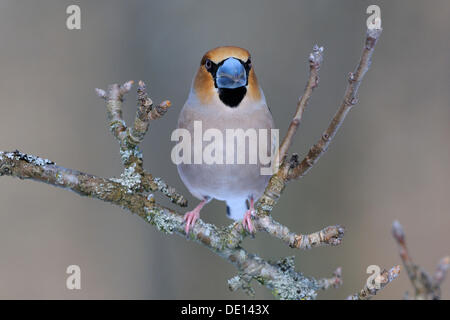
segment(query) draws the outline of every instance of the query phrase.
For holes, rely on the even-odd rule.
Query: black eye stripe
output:
[[[242,64],[247,72],[247,76],[248,74],[248,73],[252,66],[251,62],[251,58],[249,57],[245,63],[243,60],[236,58],[235,59],[239,60]]]
[[[217,70],[219,67],[219,65],[215,63],[208,59],[207,59],[204,64],[206,69],[213,77],[213,78],[215,82]],[[208,61],[210,64],[210,66],[208,68],[207,65]]]
[[[251,61],[251,60],[249,57],[248,59],[245,63],[241,61],[242,62],[247,73],[247,78],[248,76],[248,74],[252,66]]]
[[[228,58],[223,60],[217,64],[212,61],[213,60],[207,59],[204,64],[206,69],[211,73],[216,72],[219,67],[224,64],[224,63]],[[246,62],[245,62],[240,59],[236,58],[234,58],[240,61],[248,73],[252,66],[250,57]],[[209,67],[208,64],[211,64]]]

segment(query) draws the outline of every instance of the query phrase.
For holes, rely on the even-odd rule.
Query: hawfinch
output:
[[[257,144],[259,149],[262,139],[268,151],[262,151],[266,155],[273,152],[276,143],[271,133],[274,125],[271,113],[267,105],[263,92],[258,83],[248,50],[237,47],[225,46],[209,50],[201,60],[200,66],[193,80],[189,96],[182,109],[178,121],[178,128],[190,134],[192,153],[188,157],[195,160],[177,164],[179,175],[190,192],[201,201],[195,208],[184,216],[186,234],[193,227],[204,205],[214,198],[226,202],[228,217],[235,220],[242,220],[243,225],[248,231],[253,232],[251,217],[254,212],[254,204],[265,190],[270,174],[261,174],[261,169],[271,163],[262,163],[259,159],[251,163],[249,154],[255,150],[250,144]],[[212,156],[216,162],[197,160],[207,152],[208,145],[205,140],[213,140],[211,136],[224,141],[218,141]],[[248,133],[242,145],[235,136],[230,140],[225,138],[238,131],[249,133],[248,129],[256,131],[259,137],[258,143],[251,139],[256,136]],[[245,151],[245,161],[239,161],[238,151]],[[202,133],[195,132],[201,129]]]

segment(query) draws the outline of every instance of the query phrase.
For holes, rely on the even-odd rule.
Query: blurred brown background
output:
[[[292,150],[303,154],[319,138],[341,101],[349,71],[353,71],[362,50],[368,5],[380,4],[384,31],[375,53],[372,67],[360,88],[360,103],[350,114],[327,153],[302,181],[291,183],[273,213],[276,218],[298,232],[314,232],[327,225],[341,223],[347,229],[342,246],[302,252],[295,251],[262,233],[244,243],[247,248],[269,259],[296,254],[297,268],[309,276],[328,277],[337,266],[343,266],[344,286],[318,295],[321,299],[342,298],[362,288],[368,276],[365,272],[368,265],[376,264],[386,268],[401,263],[390,230],[392,221],[397,218],[404,225],[412,257],[429,271],[433,271],[439,259],[449,253],[450,203],[450,107],[450,51],[449,30],[450,2],[446,1],[220,1],[34,1],[0,0],[0,150],[19,150],[51,159],[60,165],[104,176],[119,176],[121,169],[117,145],[107,128],[104,104],[94,93],[94,88],[131,79],[145,80],[155,101],[170,99],[174,105],[164,118],[153,122],[143,146],[145,166],[189,196],[191,209],[196,203],[182,184],[170,159],[170,136],[203,52],[216,46],[230,44],[245,47],[251,51],[255,68],[277,125],[283,135],[307,77],[307,56],[316,42],[326,48],[319,89],[315,92]],[[246,298],[245,294],[229,292],[225,281],[236,274],[235,268],[200,245],[160,233],[137,217],[105,203],[42,184],[1,177],[0,185],[0,298],[157,298]],[[380,294],[378,298],[399,299],[411,287],[404,271],[400,277]],[[212,202],[203,212],[204,220],[221,225],[228,223],[223,202]],[[66,290],[66,266],[79,264],[82,274],[82,290]],[[71,31],[66,28],[66,6],[80,4],[82,29]],[[126,120],[131,120],[135,113],[135,92],[128,97],[125,107]],[[257,298],[272,298],[270,292],[256,284]],[[443,286],[443,298],[450,299],[450,279]]]

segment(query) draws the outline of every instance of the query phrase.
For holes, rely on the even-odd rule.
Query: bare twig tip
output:
[[[126,82],[120,87],[120,90],[121,94],[124,94],[130,91],[132,86],[135,83],[133,82],[135,81],[131,80]]]
[[[172,107],[170,106],[172,105],[171,102],[168,100],[164,100],[166,101],[161,102],[161,107],[166,108]]]
[[[403,229],[402,225],[400,224],[398,220],[395,220],[392,225],[392,233],[395,239],[399,242],[404,242],[405,235]]]
[[[342,273],[342,267],[338,267],[333,274],[335,278],[335,281],[334,286],[337,287],[341,286],[343,284]]]
[[[442,283],[445,278],[447,272],[450,268],[450,256],[445,256],[447,257],[442,258],[439,263],[437,267],[436,271],[433,277],[433,280],[435,287],[440,288],[440,287]]]
[[[330,227],[329,227],[325,229],[325,241],[331,245],[335,246],[341,244],[345,231],[345,230],[342,226],[338,225]]]
[[[381,28],[368,28],[367,31],[367,37],[378,39],[380,36],[383,30],[381,26],[379,27]]]
[[[95,91],[98,97],[105,99],[106,99],[106,94],[105,90],[97,88],[95,88]]]
[[[138,84],[139,88],[145,89],[146,85],[144,82],[145,81],[139,80]]]
[[[441,264],[443,264],[447,265],[448,268],[450,265],[450,256],[448,256],[444,257],[441,261]]]
[[[311,67],[319,68],[321,63],[322,63],[323,58],[322,54],[324,49],[316,44],[316,45],[313,46],[313,52],[311,53],[310,54],[308,59],[310,63]]]
[[[400,265],[397,265],[390,269],[388,275],[388,282],[390,282],[397,278],[400,273],[401,269]]]
[[[355,80],[354,73],[353,72],[349,72],[348,77],[349,81],[354,81]]]

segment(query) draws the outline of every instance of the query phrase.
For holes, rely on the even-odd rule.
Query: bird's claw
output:
[[[252,216],[254,216],[255,212],[255,210],[247,210],[245,214],[242,222],[244,229],[250,232],[250,233],[254,233],[255,230],[252,221]]]
[[[184,222],[186,223],[185,228],[186,235],[187,234],[189,234],[190,228],[191,230],[194,226],[196,221],[199,217],[199,212],[196,210],[195,210],[187,212],[184,216]]]

